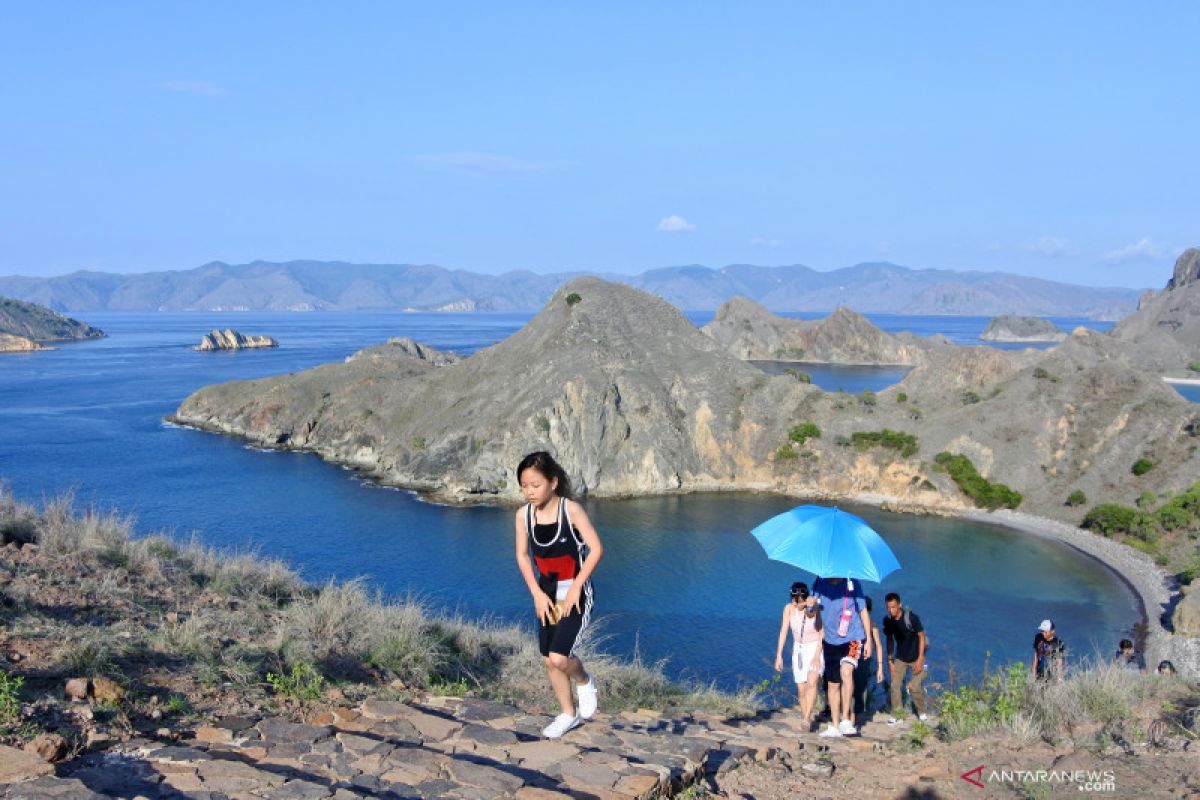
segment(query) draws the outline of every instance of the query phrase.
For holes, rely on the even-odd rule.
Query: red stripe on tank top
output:
[[[560,581],[573,579],[576,574],[576,561],[574,556],[567,555],[552,557],[535,557],[539,574],[544,575],[552,572],[557,574]]]

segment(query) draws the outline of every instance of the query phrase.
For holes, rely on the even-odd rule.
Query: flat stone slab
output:
[[[360,708],[362,716],[374,720],[392,720],[404,718],[411,711],[411,706],[399,701],[392,701],[369,699],[362,703]]]
[[[99,800],[107,796],[94,792],[78,779],[67,779],[45,776],[11,785],[0,785],[0,796],[8,800]],[[0,758],[4,757],[4,753],[0,753]]]
[[[512,793],[524,785],[526,781],[520,776],[492,766],[474,763],[468,760],[455,758],[450,760],[446,766],[448,777],[457,784],[483,788]]]
[[[331,736],[334,731],[328,726],[309,725],[289,722],[283,719],[271,718],[261,722],[256,726],[264,740],[276,743],[298,743],[311,744]]]
[[[510,717],[524,716],[522,711],[510,705],[472,698],[465,698],[455,714],[458,718],[467,721],[486,721]]]
[[[54,766],[34,753],[7,746],[0,746],[0,784],[14,783],[53,774],[55,770]]]
[[[518,743],[518,738],[513,732],[490,727],[486,725],[474,724],[467,724],[459,734],[459,738],[463,738],[489,745],[502,747],[508,745],[514,745]]]

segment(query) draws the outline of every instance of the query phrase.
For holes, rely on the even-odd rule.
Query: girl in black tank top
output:
[[[601,542],[584,508],[570,498],[570,482],[564,471],[547,452],[536,452],[525,457],[518,466],[517,477],[528,504],[516,513],[516,560],[533,600],[535,614],[539,622],[539,649],[545,660],[549,680],[563,711],[542,733],[549,738],[557,738],[593,715],[596,709],[596,682],[586,671],[574,651],[576,642],[590,620],[593,603],[593,592],[590,578],[603,553]],[[571,689],[572,680],[576,681],[579,701],[576,707]]]

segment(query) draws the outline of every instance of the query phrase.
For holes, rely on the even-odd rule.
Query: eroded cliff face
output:
[[[824,319],[811,321],[778,317],[754,301],[739,297],[727,302],[718,309],[712,321],[702,329],[722,348],[739,359],[756,360],[780,360],[869,365],[913,365],[921,362],[926,344],[916,337],[894,336],[881,331],[860,314],[842,307]]]
[[[1133,357],[1141,368],[1167,372],[1185,370],[1188,363],[1200,361],[1200,248],[1189,248],[1177,260],[1172,277],[1163,291],[1144,297],[1137,312],[1119,323],[1112,330],[1112,338],[1132,344]]]
[[[585,277],[566,284],[528,325],[508,339],[465,359],[445,358],[418,345],[369,348],[348,361],[287,376],[207,387],[188,398],[173,417],[179,423],[245,437],[261,445],[314,450],[328,459],[360,468],[380,480],[454,500],[517,501],[515,466],[527,451],[551,449],[583,490],[596,497],[706,490],[765,490],[820,497],[885,496],[900,506],[955,509],[969,503],[947,476],[932,469],[933,455],[942,450],[968,455],[983,475],[1026,494],[1023,510],[1077,523],[1081,511],[1064,506],[1065,497],[1077,487],[1095,498],[1130,504],[1145,487],[1156,491],[1184,489],[1200,472],[1200,413],[1155,377],[1130,366],[1132,344],[1084,329],[1049,351],[957,347],[932,340],[921,343],[919,364],[896,386],[873,397],[828,393],[787,376],[770,377],[727,352],[728,343],[704,334],[663,300],[621,285]],[[882,446],[858,448],[853,434],[887,429],[915,435],[920,449],[909,457]],[[1130,475],[1131,462],[1151,451],[1158,465],[1152,481]],[[807,421],[817,425],[822,435],[800,444],[789,441],[789,429]]]
[[[33,340],[29,338],[6,333],[0,333],[0,352],[20,352],[46,349]]]

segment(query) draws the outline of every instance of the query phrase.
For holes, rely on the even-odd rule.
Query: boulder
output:
[[[92,685],[92,695],[96,700],[104,702],[113,702],[118,703],[124,700],[126,693],[124,689],[113,680],[106,678],[94,678],[91,683]]]
[[[29,753],[34,753],[47,762],[52,763],[60,760],[68,753],[69,745],[64,736],[52,733],[44,733],[25,743],[24,750]]]
[[[28,752],[0,744],[0,785],[17,783],[54,773],[54,767],[35,752]]]
[[[1172,624],[1176,635],[1191,637],[1200,637],[1200,591],[1195,583],[1183,589],[1182,595],[1172,615]]]
[[[64,688],[64,693],[67,699],[74,701],[82,701],[87,699],[89,691],[89,682],[87,678],[74,678],[67,681]]]

